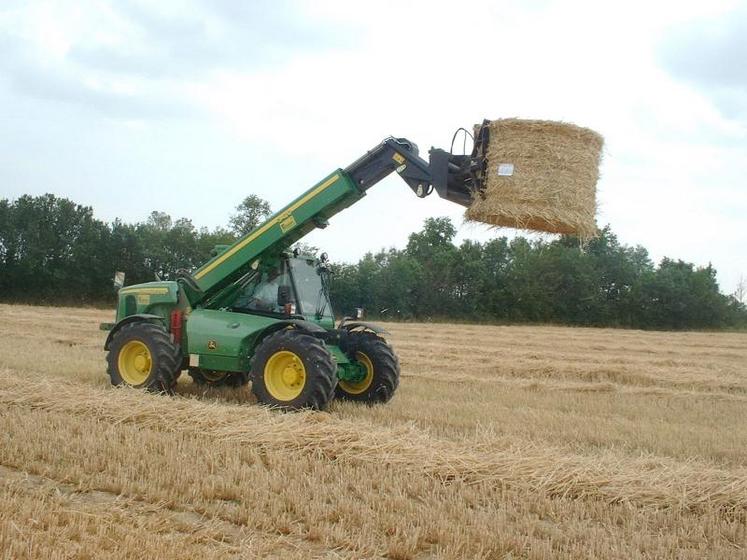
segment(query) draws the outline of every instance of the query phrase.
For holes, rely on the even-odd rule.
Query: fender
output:
[[[258,332],[254,338],[254,345],[255,347],[265,338],[269,335],[279,330],[290,327],[309,333],[327,333],[326,329],[311,321],[300,319],[289,319],[285,320],[279,321],[268,326],[264,329]]]
[[[108,351],[111,342],[114,336],[124,325],[135,322],[144,321],[142,322],[159,323],[164,327],[166,326],[165,319],[159,315],[147,314],[134,314],[136,315],[131,315],[124,318],[114,325],[114,327],[110,330],[104,345],[104,350]]]
[[[292,319],[283,322],[287,324],[292,325],[296,328],[309,332],[327,332],[325,329],[314,322],[301,319]]]
[[[345,330],[351,332],[359,328],[373,332],[376,334],[390,334],[387,330],[380,326],[373,323],[360,321],[355,321],[351,322],[344,322],[339,325],[338,330]]]

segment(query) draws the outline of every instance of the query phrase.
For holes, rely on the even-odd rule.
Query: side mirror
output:
[[[290,286],[286,285],[279,285],[277,291],[277,302],[278,306],[283,307],[287,304],[291,302],[291,291]]]
[[[115,290],[119,290],[120,289],[124,286],[125,278],[125,273],[120,271],[116,271],[114,275],[113,285]]]

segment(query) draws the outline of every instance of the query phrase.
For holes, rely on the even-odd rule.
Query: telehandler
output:
[[[324,409],[334,397],[369,403],[382,403],[391,399],[399,384],[400,361],[384,338],[385,330],[358,317],[346,317],[336,324],[329,297],[329,272],[325,254],[319,259],[290,250],[290,246],[313,229],[326,227],[330,218],[363,198],[367,190],[395,171],[419,198],[436,191],[441,197],[466,207],[482,188],[489,127],[483,126],[477,133],[472,154],[456,155],[441,149],[431,148],[428,163],[419,156],[418,147],[407,139],[389,137],[343,170],[339,168],[232,245],[219,248],[215,256],[195,271],[178,271],[174,280],[126,286],[119,289],[116,322],[100,326],[109,333],[104,344],[111,383],[165,392],[171,392],[184,369],[200,384],[239,386],[251,381],[254,394],[260,403],[287,409]]]

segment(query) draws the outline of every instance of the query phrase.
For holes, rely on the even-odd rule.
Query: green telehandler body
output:
[[[178,271],[174,280],[150,282],[120,288],[115,322],[101,326],[109,331],[105,344],[110,382],[170,393],[184,369],[198,384],[240,386],[252,381],[252,389],[259,402],[287,409],[309,408],[322,409],[335,397],[370,403],[387,402],[398,388],[400,370],[398,359],[384,337],[386,331],[355,316],[344,318],[336,325],[329,293],[329,271],[324,253],[319,259],[290,249],[292,245],[313,229],[326,227],[331,217],[363,198],[369,188],[395,171],[421,199],[436,190],[439,196],[465,206],[481,192],[489,130],[485,125],[477,135],[472,155],[454,155],[441,149],[431,149],[428,163],[419,157],[417,146],[405,139],[388,138],[343,170],[339,168],[232,245],[220,247],[214,257],[195,271]]]

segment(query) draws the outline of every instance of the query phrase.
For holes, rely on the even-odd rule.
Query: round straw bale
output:
[[[493,225],[548,232],[574,234],[585,239],[596,235],[596,190],[603,139],[599,134],[589,129],[562,122],[536,120],[502,119],[489,122],[489,140],[484,191],[477,196],[466,212],[466,219]]]

